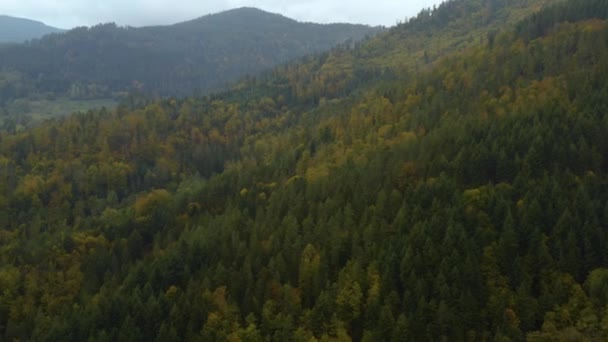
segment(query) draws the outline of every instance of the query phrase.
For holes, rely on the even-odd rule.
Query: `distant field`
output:
[[[73,113],[83,112],[104,107],[109,108],[113,108],[118,105],[118,101],[114,99],[74,100],[63,98],[59,98],[54,100],[38,100],[18,99],[3,107],[0,107],[0,131],[19,131],[29,126],[37,124],[48,119],[65,117]]]
[[[28,104],[29,110],[25,113],[31,117],[33,121],[37,121],[64,116],[77,112],[85,112],[92,109],[104,107],[111,108],[117,105],[119,103],[112,99],[80,100],[58,99],[60,100],[47,100],[29,101]]]

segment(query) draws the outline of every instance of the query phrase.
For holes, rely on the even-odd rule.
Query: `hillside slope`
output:
[[[261,79],[244,82],[236,90],[204,98],[170,99],[113,111],[101,110],[48,123],[17,134],[0,133],[0,334],[6,339],[62,341],[103,340],[151,341],[198,340],[355,341],[520,340],[602,340],[608,339],[608,1],[600,0],[551,3],[535,14],[506,22],[482,41],[453,49],[449,43],[440,58],[422,62],[427,67],[411,68],[372,63],[358,69],[337,61],[356,57],[363,50],[342,48],[278,69]],[[476,0],[457,0],[437,9],[475,8]],[[383,41],[396,41],[397,29],[366,43],[381,45]],[[503,14],[527,8],[531,15],[539,3],[528,2],[529,7],[503,7]],[[399,29],[414,30],[420,23],[410,22]],[[425,28],[437,33],[438,23]]]
[[[48,34],[62,32],[63,30],[45,25],[43,23],[27,19],[13,17],[4,15],[0,15],[0,44],[9,43],[21,43],[28,40],[40,38]]]

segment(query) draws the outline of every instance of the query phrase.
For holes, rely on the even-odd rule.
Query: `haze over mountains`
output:
[[[136,88],[149,94],[170,95],[182,95],[219,89],[247,74],[254,74],[292,59],[325,50],[347,41],[357,41],[378,32],[377,28],[360,25],[341,24],[325,25],[297,22],[282,16],[251,8],[241,8],[169,26],[134,28],[118,27],[112,24],[105,24],[87,28],[77,28],[60,35],[48,36],[25,45],[6,47],[0,50],[0,68],[17,74],[18,84],[10,91],[0,92],[0,100],[33,92],[93,98],[107,96]]]
[[[297,22],[289,18],[252,8],[240,8],[173,25],[136,28],[124,27],[108,24],[73,29],[62,34],[51,35],[23,44],[0,47],[0,108],[4,107],[4,118],[10,117],[12,122],[29,121],[29,117],[47,117],[78,108],[85,110],[104,100],[109,104],[122,99],[130,92],[156,96],[179,96],[199,94],[225,89],[232,83],[247,75],[253,75],[295,58],[328,50],[335,46],[346,42],[350,44],[378,33],[381,29],[362,25],[340,24],[323,25]]]
[[[12,130],[0,130],[0,339],[11,341],[450,341],[608,341],[608,0],[453,0],[358,44],[346,44],[290,62],[241,81],[231,89],[202,96],[155,98],[103,108]],[[123,30],[108,26],[99,28],[102,37]],[[93,29],[80,32],[86,43]],[[99,50],[112,45],[106,37]]]
[[[4,15],[0,15],[0,44],[5,43],[20,43],[28,40],[40,38],[45,35],[53,33],[59,33],[64,31],[64,30],[45,25],[44,23],[28,19],[18,18]]]

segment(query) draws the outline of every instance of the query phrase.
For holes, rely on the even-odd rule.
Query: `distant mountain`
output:
[[[48,34],[62,32],[63,30],[54,27],[48,26],[43,23],[33,20],[13,17],[4,15],[0,15],[0,44],[5,43],[20,43],[32,39],[36,39]]]
[[[324,25],[298,22],[280,15],[268,13],[254,8],[241,8],[169,26],[159,26],[139,28],[118,27],[114,24],[105,24],[87,28],[77,28],[63,34],[50,36],[18,46],[11,46],[0,49],[0,65],[6,70],[11,70],[11,84],[0,85],[0,100],[26,96],[36,93],[66,94],[73,98],[96,98],[136,89],[149,94],[164,95],[184,95],[221,89],[229,83],[249,74],[254,74],[292,59],[326,50],[350,40],[355,41],[376,33],[380,29],[362,25],[338,24]]]

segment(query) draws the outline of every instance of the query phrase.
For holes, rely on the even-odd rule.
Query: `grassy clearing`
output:
[[[28,104],[29,109],[25,114],[29,115],[34,122],[48,119],[61,117],[78,112],[85,112],[92,109],[105,107],[110,108],[114,107],[119,103],[115,100],[111,99],[79,100],[60,99],[56,100],[45,100],[29,101]]]

